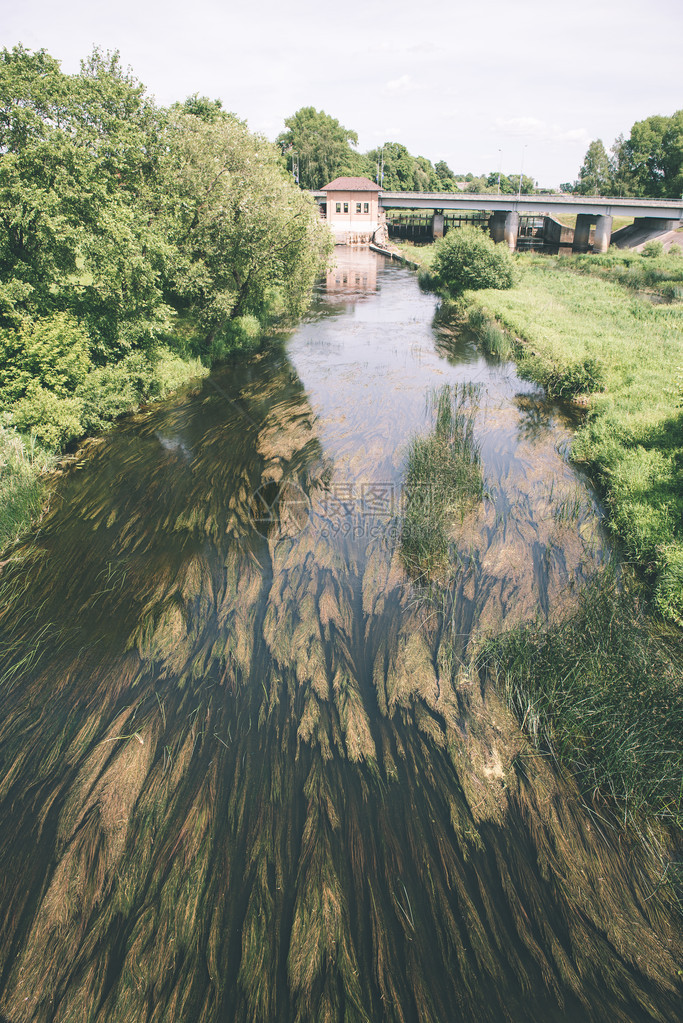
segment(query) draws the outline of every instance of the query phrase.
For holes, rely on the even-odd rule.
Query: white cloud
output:
[[[500,134],[514,137],[527,138],[534,141],[555,143],[588,144],[592,138],[585,128],[564,128],[556,124],[552,124],[533,117],[514,117],[505,119],[497,119],[496,126]]]
[[[402,94],[413,91],[416,87],[410,75],[405,74],[397,78],[389,81],[385,83],[382,89],[384,94]]]

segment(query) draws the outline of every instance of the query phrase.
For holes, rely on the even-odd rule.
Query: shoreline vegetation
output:
[[[514,359],[521,374],[544,387],[549,396],[569,402],[583,411],[570,457],[594,479],[608,508],[608,522],[623,557],[619,580],[605,575],[589,586],[580,603],[560,622],[536,622],[485,642],[476,661],[504,695],[533,742],[573,770],[589,802],[600,792],[611,794],[627,818],[655,818],[673,827],[679,843],[683,822],[683,660],[680,641],[683,618],[683,303],[651,302],[643,290],[674,298],[683,282],[683,258],[662,254],[656,247],[646,255],[610,251],[606,256],[553,257],[522,253],[513,257],[517,279],[513,288],[454,292],[436,286],[489,356]],[[434,246],[399,245],[402,253],[419,265],[422,285],[434,287],[433,259],[440,249]]]
[[[78,440],[104,431],[123,414],[165,396],[237,351],[254,349],[277,326],[295,320],[307,306],[313,282],[332,250],[329,232],[320,224],[315,201],[288,176],[276,145],[251,132],[237,116],[223,110],[220,101],[194,95],[167,108],[159,107],[117,55],[95,49],[76,74],[67,74],[45,50],[31,52],[20,45],[0,52],[0,505],[0,551],[5,550],[41,513],[45,470]]]

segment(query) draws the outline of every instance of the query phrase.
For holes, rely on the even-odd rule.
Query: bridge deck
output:
[[[539,195],[511,195],[455,193],[392,192],[386,191],[379,194],[380,207],[399,209],[404,208],[434,210],[479,210],[530,213],[539,215],[555,213],[605,215],[631,217],[650,217],[683,222],[683,200]],[[323,191],[312,191],[317,199],[325,200],[327,194]]]

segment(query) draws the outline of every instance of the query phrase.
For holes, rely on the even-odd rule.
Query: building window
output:
[[[336,213],[341,213],[341,203],[337,202],[336,205]]]
[[[344,202],[343,207],[343,211],[346,215],[349,211],[349,206],[348,202]]]
[[[361,204],[362,203],[358,202],[356,204],[356,214],[360,214],[361,212]]]
[[[369,202],[368,204],[367,202],[363,204],[363,213],[368,214],[369,212]]]

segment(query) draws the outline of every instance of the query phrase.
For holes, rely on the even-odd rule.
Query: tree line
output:
[[[519,175],[508,176],[494,172],[478,177],[472,174],[455,174],[443,159],[433,164],[426,157],[413,155],[399,142],[388,142],[363,154],[357,150],[358,136],[354,130],[346,128],[335,118],[312,107],[303,107],[285,121],[286,129],[276,138],[284,163],[303,189],[320,189],[338,176],[362,176],[378,182],[386,191],[453,192],[457,191],[510,193],[519,191]],[[534,191],[534,178],[524,175],[522,179],[522,191],[525,195]]]
[[[588,148],[577,181],[561,184],[562,190],[586,195],[599,194],[610,196],[662,198],[680,198],[683,194],[683,109],[668,116],[655,115],[634,123],[628,138],[619,135],[608,154],[601,139],[593,140]]]
[[[304,308],[327,244],[312,199],[296,187],[283,168],[277,147],[248,131],[246,124],[216,102],[196,95],[165,109],[157,104],[117,54],[94,50],[75,74],[67,74],[45,50],[33,52],[18,46],[0,51],[0,423],[40,432],[48,419],[57,422],[53,432],[43,429],[44,439],[57,446],[82,431],[87,388],[110,381],[110,392],[147,372],[163,346],[181,356],[198,356],[207,362],[252,339],[275,312],[297,314]],[[113,365],[130,369],[115,383],[102,370]]]

